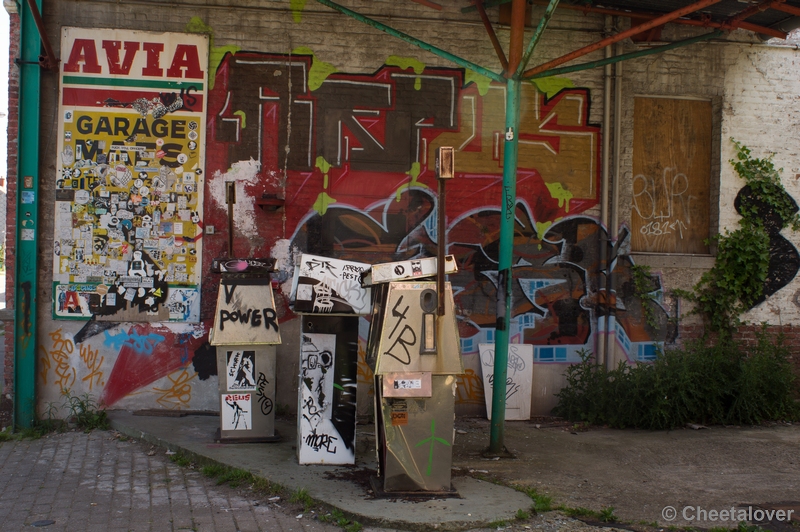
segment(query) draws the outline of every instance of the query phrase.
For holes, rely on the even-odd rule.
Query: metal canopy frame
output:
[[[734,0],[662,0],[654,4],[663,10],[630,9],[630,5],[653,5],[649,1],[615,0],[596,2],[586,0],[583,5],[559,4],[559,0],[531,0],[534,4],[547,6],[523,54],[526,0],[471,0],[461,11],[465,13],[476,11],[482,21],[502,68],[497,73],[353,11],[330,0],[315,0],[321,4],[487,77],[494,81],[507,84],[503,170],[503,194],[498,265],[497,308],[494,370],[495,382],[505,382],[507,378],[509,327],[511,312],[513,243],[516,200],[516,178],[518,157],[519,103],[521,82],[543,77],[588,69],[673,49],[722,36],[737,28],[784,39],[787,33],[747,19],[757,18],[770,9],[781,13],[780,20],[769,19],[776,24],[785,22],[787,15],[800,17],[800,0],[793,5],[786,0],[764,0],[750,6]],[[630,28],[535,67],[525,70],[550,20],[558,7],[587,12],[631,18]],[[560,67],[565,64],[625,39],[658,29],[668,23],[702,26],[716,30],[695,37],[601,60]],[[505,389],[496,385],[493,389],[490,442],[486,455],[507,456],[504,441]],[[509,45],[507,58],[484,8],[512,3]],[[440,10],[442,6],[426,0],[412,0],[418,3]],[[713,5],[722,5],[723,9],[712,12],[708,8]]]

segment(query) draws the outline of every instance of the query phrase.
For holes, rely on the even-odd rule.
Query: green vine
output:
[[[657,303],[657,296],[653,290],[653,286],[651,268],[645,265],[632,265],[631,268],[633,282],[636,296],[642,301],[642,309],[646,324],[653,329],[658,329],[658,322],[654,311],[652,305],[648,304],[650,302]]]
[[[742,217],[739,221],[739,229],[712,238],[717,242],[718,250],[714,266],[704,274],[692,291],[675,290],[675,294],[696,303],[692,313],[703,315],[712,331],[725,333],[730,332],[742,323],[739,317],[761,297],[769,266],[769,236],[764,226],[764,221],[759,215],[759,206],[768,209],[781,224],[780,230],[790,225],[794,231],[800,229],[800,217],[796,212],[796,207],[781,183],[780,173],[782,169],[775,169],[771,156],[761,159],[752,157],[750,149],[731,138],[737,149],[736,158],[729,161],[750,189],[750,197],[738,205]]]

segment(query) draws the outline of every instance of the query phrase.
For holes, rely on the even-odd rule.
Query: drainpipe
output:
[[[610,239],[616,242],[619,232],[619,217],[618,212],[621,164],[621,132],[622,110],[622,62],[617,62],[615,66],[614,85],[614,166],[611,208],[611,225],[608,229]],[[615,333],[616,323],[616,302],[614,277],[609,267],[608,278],[609,313],[607,319],[606,366],[608,370],[613,364],[614,343],[610,341],[611,333]],[[616,53],[620,54],[623,46],[618,42]]]
[[[607,335],[608,297],[608,291],[603,292],[607,286],[607,264],[608,234],[604,239],[602,230],[598,233],[599,265],[597,277],[597,297],[598,318],[597,337],[595,343],[596,355],[595,360],[597,364],[605,364],[607,350],[606,339]],[[608,229],[609,164],[611,124],[610,112],[611,102],[612,78],[611,64],[606,64],[604,68],[604,90],[602,138],[602,163],[601,184],[600,219],[602,228]],[[612,27],[611,16],[606,15],[605,20],[605,34],[610,36]],[[611,57],[611,47],[607,46],[604,50],[606,59]],[[602,324],[600,318],[600,308],[606,309]],[[600,295],[605,293],[606,297],[604,303],[599,299]]]
[[[16,206],[16,240],[14,272],[15,276],[15,324],[14,339],[15,345],[14,426],[24,428],[33,427],[35,416],[35,346],[37,334],[36,305],[38,262],[37,244],[38,240],[39,168],[39,146],[40,56],[42,43],[30,5],[26,1],[19,4],[20,20],[20,57],[17,61],[20,69],[19,125],[18,130],[18,180]],[[41,9],[41,0],[35,0],[36,9]]]

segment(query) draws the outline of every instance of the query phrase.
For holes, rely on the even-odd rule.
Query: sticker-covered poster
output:
[[[199,322],[205,115],[208,48],[206,36],[174,33],[155,33],[120,30],[64,28],[62,33],[61,88],[58,122],[58,142],[53,262],[55,318],[90,318],[136,321]]]

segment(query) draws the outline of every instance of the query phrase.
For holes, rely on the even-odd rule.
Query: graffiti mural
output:
[[[204,159],[205,91],[207,44],[205,37],[176,34],[156,34],[131,31],[63,28],[62,65],[55,209],[53,312],[55,318],[87,318],[92,316],[119,321],[199,321],[199,292],[202,225],[201,221]]]
[[[494,342],[501,197],[505,88],[460,69],[404,68],[394,59],[370,74],[349,74],[321,68],[312,52],[289,55],[242,53],[225,55],[216,72],[214,89],[209,92],[208,141],[209,198],[206,217],[223,222],[226,211],[220,183],[246,172],[245,192],[252,197],[276,196],[286,198],[280,218],[257,208],[247,213],[262,230],[257,239],[242,228],[231,237],[262,252],[278,249],[288,257],[275,256],[286,280],[300,252],[371,264],[434,256],[437,247],[435,151],[440,146],[455,146],[456,179],[447,191],[447,253],[455,254],[460,271],[452,276],[463,355],[478,355],[478,344]],[[595,218],[581,214],[598,203],[600,129],[590,122],[589,90],[569,87],[554,93],[544,93],[531,83],[522,89],[514,268],[514,302],[511,342],[534,344],[534,363],[568,363],[578,361],[580,350],[593,350],[600,337],[599,323],[607,323],[620,357],[632,361],[649,359],[666,336],[667,314],[660,302],[660,280],[653,278],[655,300],[639,301],[631,282],[630,236],[626,230],[608,245],[609,271],[617,290],[607,295],[598,289],[599,242],[609,236]],[[461,401],[481,405],[483,392],[476,365],[469,374],[475,383]],[[645,323],[642,304],[651,306],[660,327],[653,328]]]

